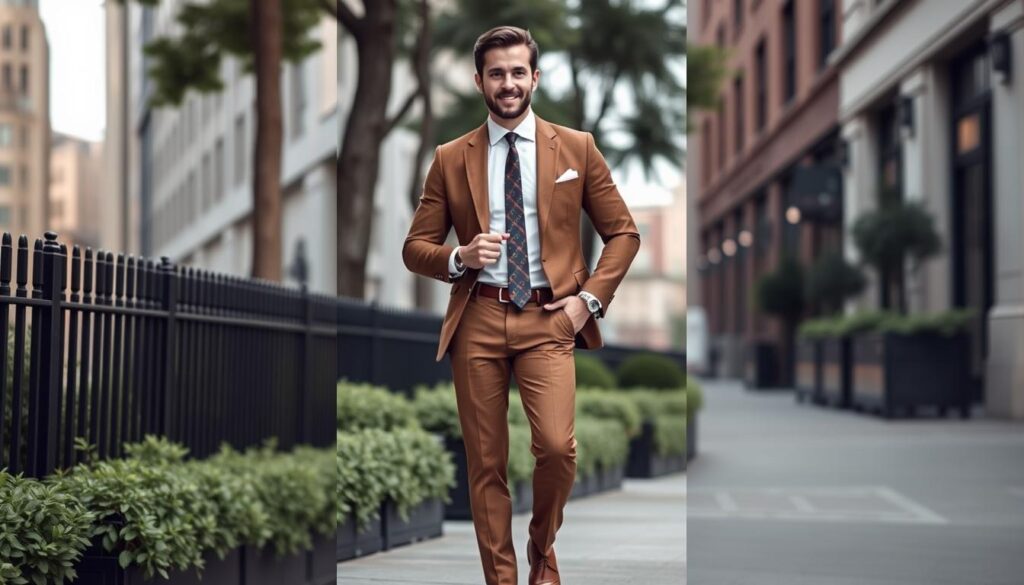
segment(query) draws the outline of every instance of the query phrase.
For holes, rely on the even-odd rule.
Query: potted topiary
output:
[[[666,356],[652,353],[639,353],[630,356],[623,361],[618,370],[618,383],[620,388],[641,388],[676,391],[682,389],[685,385],[685,376],[683,368],[679,363]]]
[[[755,290],[755,296],[758,307],[764,312],[778,317],[782,323],[782,344],[777,359],[775,345],[761,341],[752,342],[748,349],[745,381],[749,388],[760,388],[792,385],[793,342],[797,323],[804,310],[803,272],[798,262],[792,257],[783,257],[775,271],[764,276],[758,281]],[[778,363],[781,367],[776,369]]]
[[[574,357],[575,363],[575,368],[576,384],[577,388],[591,388],[614,389],[616,386],[616,378],[609,368],[599,359],[591,355],[576,353]]]
[[[642,422],[639,433],[630,440],[626,477],[637,478],[650,478],[685,470],[688,445],[688,402],[689,386],[687,392],[669,392],[635,389],[628,392],[628,397],[639,410]]]
[[[950,409],[957,409],[964,418],[969,417],[971,404],[969,346],[966,332],[974,313],[969,310],[952,310],[939,313],[906,316],[891,314],[880,319],[872,331],[856,336],[851,343],[852,385],[852,405],[865,410],[875,410],[888,419],[898,413],[912,415],[924,406],[935,407],[941,417]]]

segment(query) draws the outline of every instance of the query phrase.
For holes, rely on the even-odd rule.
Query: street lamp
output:
[[[753,237],[752,233],[748,230],[742,230],[738,236],[738,241],[741,247],[747,248],[751,246],[753,242]]]
[[[795,225],[799,223],[801,219],[801,213],[800,209],[795,206],[790,206],[786,211],[785,216],[788,223]]]

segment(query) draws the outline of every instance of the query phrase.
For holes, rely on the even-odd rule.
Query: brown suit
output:
[[[534,512],[529,533],[539,553],[555,565],[552,545],[575,474],[574,403],[575,382],[572,346],[593,349],[603,345],[597,323],[591,318],[574,336],[571,321],[563,311],[547,311],[533,302],[519,312],[514,306],[471,294],[480,271],[471,269],[454,281],[449,278],[448,261],[454,247],[444,243],[452,226],[463,246],[489,228],[488,167],[488,131],[486,123],[478,129],[437,149],[403,249],[403,261],[411,271],[453,284],[437,353],[438,361],[450,351],[469,468],[471,501],[487,585],[516,585],[516,564],[511,542],[511,509],[506,473],[508,445],[507,411],[509,374],[514,372],[531,426],[536,467],[534,474]],[[590,134],[547,123],[536,117],[537,214],[540,234],[542,266],[556,300],[584,289],[597,297],[606,311],[639,246],[639,233]],[[587,269],[579,236],[581,211],[586,211],[605,244],[593,275]],[[571,168],[580,178],[556,184],[555,179]]]

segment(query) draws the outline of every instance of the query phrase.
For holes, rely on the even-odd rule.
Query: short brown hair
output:
[[[539,57],[539,48],[528,30],[510,26],[499,26],[484,33],[478,38],[474,46],[474,57],[476,70],[479,75],[483,74],[484,57],[486,52],[494,48],[504,48],[522,45],[527,46],[530,51],[530,60],[531,72],[536,71]]]

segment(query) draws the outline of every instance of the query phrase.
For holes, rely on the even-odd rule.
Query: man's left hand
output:
[[[582,299],[575,295],[571,295],[558,300],[544,305],[544,309],[549,311],[558,310],[565,310],[566,314],[569,316],[574,327],[574,333],[578,333],[591,315],[587,309],[586,304]]]

